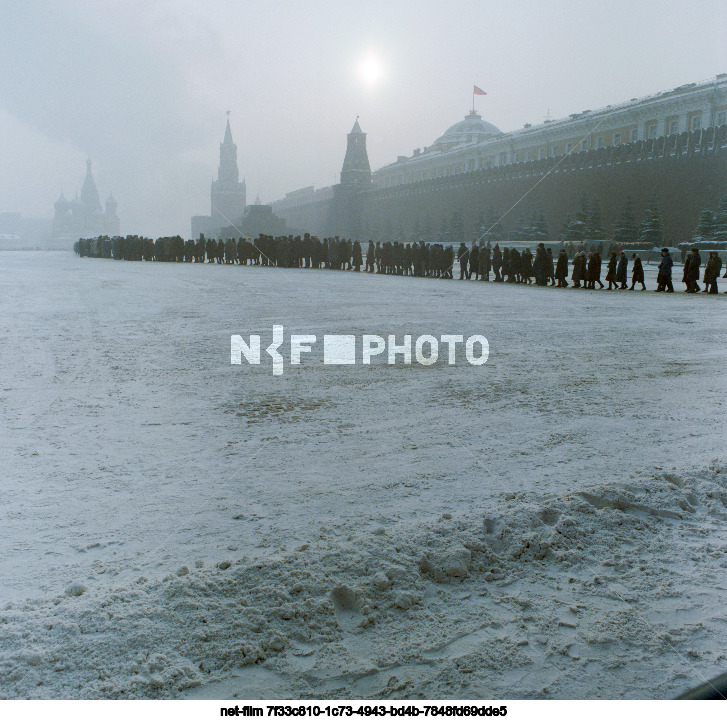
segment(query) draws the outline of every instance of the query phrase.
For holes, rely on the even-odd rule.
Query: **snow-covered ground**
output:
[[[727,667],[727,461],[725,443],[726,296],[554,289],[321,271],[119,262],[77,258],[69,253],[9,253],[0,255],[0,698],[188,697],[667,698],[717,675]],[[270,364],[230,366],[230,335],[257,333],[269,344],[274,322],[290,333],[483,334],[490,340],[490,358],[483,367],[458,364],[323,366],[318,351],[274,378]],[[654,267],[647,268],[647,287],[654,288]]]

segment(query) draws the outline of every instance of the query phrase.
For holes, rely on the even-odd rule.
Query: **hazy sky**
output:
[[[265,203],[306,185],[326,186],[338,181],[348,131],[359,114],[373,170],[434,141],[450,125],[462,118],[471,106],[473,82],[489,93],[475,101],[481,116],[505,131],[542,121],[548,112],[555,118],[727,73],[727,2],[723,0],[662,1],[513,0],[299,1],[127,0],[2,0],[0,7],[0,134],[0,212],[15,211],[27,216],[50,217],[61,189],[71,198],[83,183],[86,158],[91,156],[102,202],[113,190],[124,233],[190,235],[190,215],[210,213],[210,181],[215,178],[226,113],[229,109],[241,175],[247,179],[248,203],[258,194]]]

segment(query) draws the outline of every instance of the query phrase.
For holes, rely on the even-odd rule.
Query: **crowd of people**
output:
[[[249,239],[212,239],[184,240],[179,236],[154,240],[137,236],[81,239],[73,247],[79,255],[130,260],[232,264],[362,271],[372,273],[453,279],[455,264],[459,265],[459,280],[482,280],[497,282],[569,287],[569,276],[574,288],[590,289],[606,288],[601,279],[603,261],[598,251],[578,250],[571,262],[564,247],[555,259],[551,248],[540,242],[534,250],[500,247],[498,243],[473,242],[469,248],[463,241],[456,252],[454,245],[437,243],[368,242],[365,254],[359,242],[336,237],[322,239],[306,234],[302,236],[272,237],[264,234],[253,242]],[[643,265],[637,253],[631,253],[631,283],[629,287],[629,257],[620,246],[610,252],[605,277],[609,290],[634,290],[637,284],[646,291]],[[685,258],[683,280],[686,292],[718,293],[717,282],[723,264],[717,252],[711,250],[703,274],[704,289],[698,286],[702,259],[696,246]],[[658,271],[656,292],[673,292],[672,275],[673,262],[668,248],[664,248]]]

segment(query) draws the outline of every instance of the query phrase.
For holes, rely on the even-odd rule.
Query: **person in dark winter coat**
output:
[[[495,274],[494,282],[503,282],[500,273],[502,267],[503,259],[502,253],[499,247],[499,244],[496,243],[493,250],[492,255],[492,268]]]
[[[606,286],[601,282],[600,277],[601,272],[602,260],[599,251],[594,252],[595,270],[595,281],[600,285],[598,286],[602,289]],[[594,287],[595,290],[595,284]]]
[[[548,280],[550,280],[552,286],[555,286],[555,274],[554,261],[552,253],[552,248],[548,247],[546,250],[546,285]]]
[[[520,268],[521,260],[520,253],[515,249],[511,249],[509,255],[509,273],[508,282],[512,283],[515,282],[519,282],[520,276]]]
[[[689,292],[689,282],[688,278],[689,274],[689,267],[691,263],[691,252],[686,257],[684,262],[682,282],[685,284],[685,288],[684,292]]]
[[[480,279],[484,281],[489,281],[489,275],[492,268],[491,261],[491,249],[489,241],[480,249],[479,259],[480,261]]]
[[[717,282],[721,268],[722,262],[717,252],[715,251],[711,251],[706,265],[703,279],[705,284],[703,291],[712,294],[718,293]]]
[[[374,273],[374,266],[375,250],[374,245],[372,240],[369,240],[367,248],[366,263],[366,272]]]
[[[568,271],[568,257],[564,248],[560,250],[555,271],[555,278],[557,281],[557,287],[568,287],[567,279]]]
[[[616,252],[612,250],[611,255],[609,260],[607,270],[607,274],[605,279],[608,283],[608,290],[612,290],[612,285],[616,288],[618,287],[616,279],[616,275],[617,263],[618,262]]]
[[[642,291],[645,290],[643,266],[639,256],[634,252],[632,255],[633,264],[632,275],[632,283],[630,289],[634,291],[636,282],[642,284]]]
[[[672,281],[672,271],[673,261],[669,253],[668,247],[661,250],[662,259],[658,268],[657,280],[658,288],[653,292],[674,292]]]
[[[478,281],[479,269],[479,248],[476,241],[474,241],[471,246],[469,256],[469,277],[471,278],[474,273],[474,279]]]
[[[547,285],[549,274],[546,251],[543,243],[539,243],[536,249],[534,262],[533,263],[533,270],[536,284],[542,286]]]
[[[687,291],[692,293],[699,292],[700,288],[697,282],[699,278],[699,270],[701,263],[701,259],[698,250],[695,246],[688,257],[689,260],[688,269],[685,261],[685,270],[684,277],[687,284]]]
[[[355,271],[359,273],[361,265],[363,265],[362,252],[360,244],[358,240],[353,242],[352,253],[352,265]]]
[[[467,248],[464,242],[461,242],[458,250],[457,257],[459,262],[460,268],[460,280],[469,279],[468,268],[468,257],[469,253]]]
[[[586,257],[584,251],[581,251],[576,254],[573,263],[572,279],[574,283],[574,288],[581,288],[581,281],[586,281]]]
[[[529,248],[526,248],[523,252],[521,258],[521,270],[522,282],[529,284],[531,284],[531,279],[533,275],[533,257]]]
[[[600,284],[600,267],[599,258],[596,253],[589,253],[588,256],[585,287],[588,289],[595,289],[595,284],[598,279]]]
[[[628,261],[625,253],[621,250],[616,273],[616,282],[621,284],[619,289],[627,289],[627,277]]]

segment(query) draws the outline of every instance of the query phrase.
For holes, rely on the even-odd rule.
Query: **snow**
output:
[[[568,290],[319,271],[117,262],[25,251],[0,256],[0,475],[0,698],[668,698],[721,673],[727,659],[724,596],[727,579],[727,467],[724,454],[725,296]],[[230,335],[258,333],[269,344],[274,322],[290,333],[486,335],[491,349],[486,365],[417,365],[325,366],[317,350],[275,378],[270,364],[230,366]],[[653,267],[647,269],[647,287],[654,288]]]

